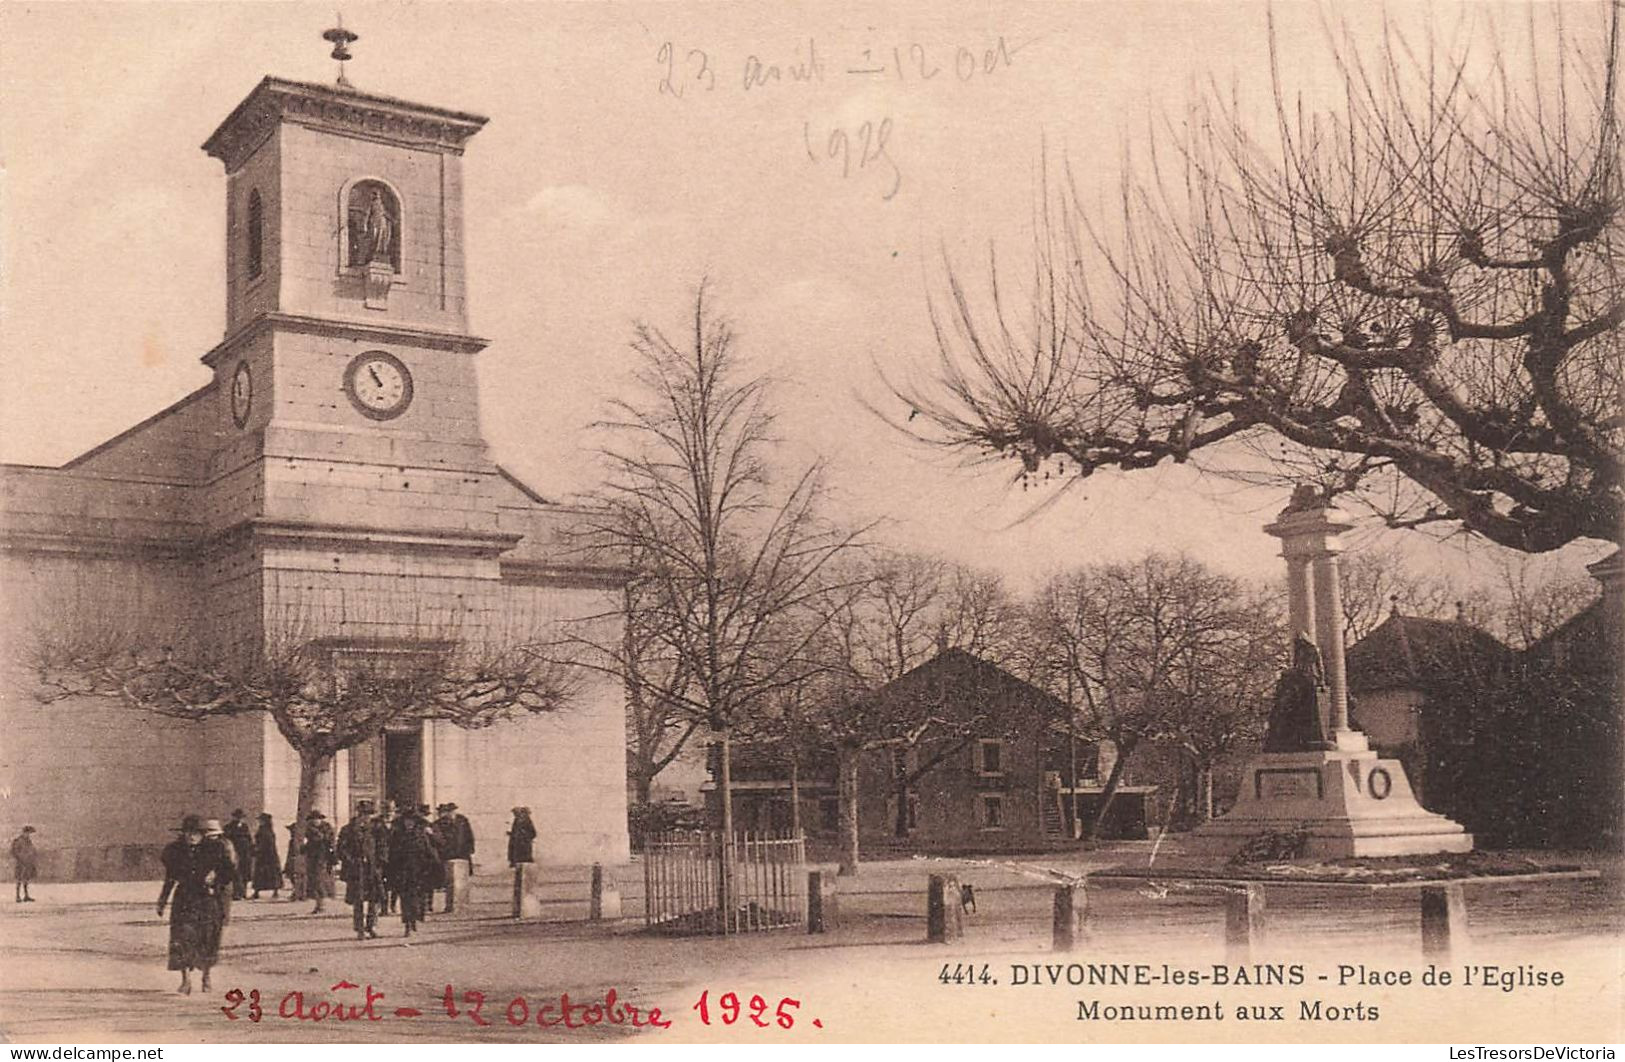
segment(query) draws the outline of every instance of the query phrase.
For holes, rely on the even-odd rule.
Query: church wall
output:
[[[294,125],[283,125],[281,135],[285,199],[282,308],[291,312],[415,325],[441,331],[460,331],[464,320],[462,269],[443,253],[448,233],[461,233],[460,206],[454,214],[441,189],[459,190],[459,156],[348,137],[342,152],[334,150],[333,135]],[[356,178],[379,178],[395,189],[401,199],[401,271],[389,293],[387,310],[365,310],[360,304],[362,278],[341,269],[342,192]]]
[[[182,814],[192,809],[201,784],[203,725],[144,713],[107,698],[74,698],[42,706],[37,699],[38,679],[26,664],[36,637],[58,638],[73,634],[127,640],[160,638],[171,618],[170,601],[186,612],[198,604],[194,574],[184,562],[11,551],[0,554],[0,624],[7,636],[0,678],[0,812],[13,834],[25,823],[37,827],[42,873],[46,878],[88,880],[150,878],[157,873],[156,855]]]
[[[189,503],[195,501],[196,490],[177,483],[134,481],[78,470],[70,470],[0,465],[0,507],[8,534],[24,536],[73,536],[82,538],[174,544],[177,548],[193,542],[198,529],[189,512]]]
[[[166,480],[188,483],[199,482],[207,472],[208,457],[223,427],[215,420],[216,390],[212,383],[64,466],[72,471],[103,475],[136,477],[144,481]]]

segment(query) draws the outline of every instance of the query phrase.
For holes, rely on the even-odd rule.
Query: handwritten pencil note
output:
[[[674,106],[692,106],[698,100],[739,95],[780,96],[800,116],[786,118],[797,134],[804,161],[844,181],[861,181],[884,201],[891,201],[905,185],[908,130],[903,120],[883,107],[857,117],[835,117],[816,111],[814,94],[825,87],[862,89],[881,86],[891,90],[878,98],[902,99],[898,92],[938,92],[969,87],[994,79],[1014,76],[1019,55],[1034,41],[1014,44],[1003,35],[952,44],[904,41],[859,47],[836,47],[811,36],[783,53],[732,48],[719,50],[689,40],[663,39],[653,53],[651,85]]]

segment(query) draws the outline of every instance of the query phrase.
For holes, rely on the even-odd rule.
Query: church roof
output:
[[[1407,616],[1394,612],[1383,624],[1349,648],[1345,661],[1350,688],[1356,692],[1424,685],[1433,681],[1464,678],[1503,666],[1512,658],[1512,651],[1488,632],[1459,620],[1441,620]]]

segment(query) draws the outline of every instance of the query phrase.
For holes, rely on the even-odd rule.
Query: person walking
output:
[[[217,880],[217,887],[214,893],[216,901],[220,908],[220,922],[222,926],[229,923],[231,916],[231,906],[236,895],[240,873],[234,848],[225,835],[222,825],[218,819],[206,819],[204,823],[204,845],[213,848],[212,857],[216,863],[226,868],[223,877]]]
[[[238,873],[233,889],[233,899],[241,900],[246,898],[248,883],[252,877],[255,863],[254,839],[243,808],[233,810],[230,821],[224,826],[224,836],[232,847]]]
[[[334,888],[332,870],[337,860],[335,833],[321,810],[313,809],[307,815],[304,842],[305,886],[307,898],[314,898],[315,904],[311,914],[322,914],[325,899],[334,896]]]
[[[37,853],[32,836],[37,832],[32,825],[25,825],[18,836],[11,841],[11,853],[14,863],[14,878],[16,890],[16,902],[34,902],[34,898],[30,895],[29,886],[37,875]]]
[[[200,969],[202,991],[210,991],[210,970],[217,963],[223,928],[222,908],[217,895],[223,891],[229,896],[233,868],[226,862],[225,845],[207,841],[203,822],[197,815],[187,815],[176,832],[180,835],[163,849],[161,856],[166,875],[157,904],[157,913],[162,918],[168,905],[170,912],[168,969],[181,971],[179,994],[191,994],[191,970]]]
[[[508,832],[508,860],[511,866],[516,867],[520,864],[534,862],[533,845],[537,832],[530,816],[530,808],[521,806],[513,809],[513,821]]]
[[[376,930],[378,904],[382,897],[382,868],[377,847],[378,832],[372,801],[364,800],[357,803],[354,816],[339,832],[337,844],[342,876],[346,886],[344,900],[352,907],[353,925],[358,940],[378,937]]]
[[[391,851],[391,879],[400,889],[400,908],[405,937],[417,931],[433,895],[434,880],[439,861],[439,854],[430,836],[426,816],[414,813],[403,816],[401,832]]]
[[[283,884],[282,863],[277,845],[277,839],[273,825],[273,815],[263,811],[258,817],[258,826],[254,836],[253,872],[252,877],[253,894],[249,899],[258,900],[263,890],[271,890],[273,899],[277,899]]]

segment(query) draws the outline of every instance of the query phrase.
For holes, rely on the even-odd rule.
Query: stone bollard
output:
[[[808,933],[815,934],[828,932],[838,927],[837,875],[824,871],[809,871],[807,895],[808,905]]]
[[[1086,935],[1087,895],[1086,887],[1082,882],[1056,885],[1053,903],[1052,951],[1069,951],[1085,942]]]
[[[593,921],[620,919],[622,912],[621,894],[618,887],[611,876],[607,874],[601,864],[595,863],[592,867],[589,906],[589,919]]]
[[[522,863],[515,866],[513,905],[512,917],[516,919],[539,919],[541,915],[541,875],[537,866],[532,863]]]
[[[450,913],[468,902],[471,876],[471,861],[463,859],[446,860],[443,865],[446,888],[446,897],[445,912]]]
[[[930,875],[928,882],[927,913],[927,943],[951,943],[959,940],[963,935],[962,909],[960,903],[960,886],[956,875]]]
[[[1242,963],[1250,961],[1254,951],[1263,945],[1266,922],[1265,890],[1262,884],[1251,883],[1226,891],[1226,951],[1229,962]]]
[[[1459,882],[1435,886],[1425,886],[1420,889],[1420,905],[1422,948],[1424,958],[1449,960],[1453,949],[1461,949],[1468,941],[1468,927],[1463,887]]]

